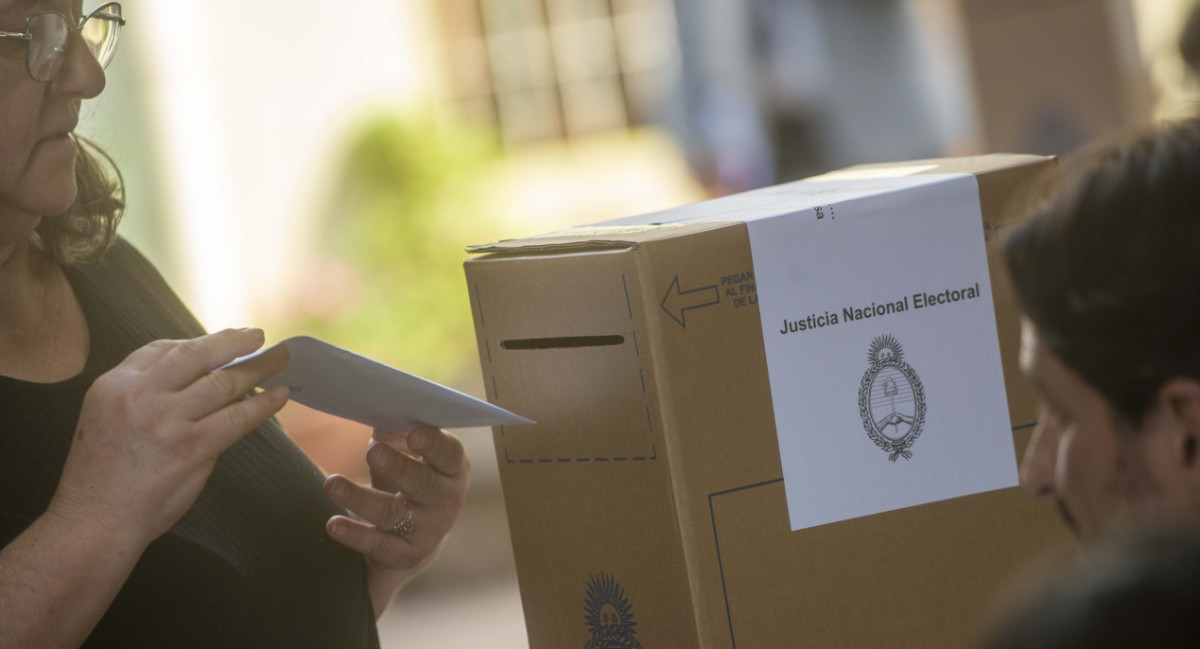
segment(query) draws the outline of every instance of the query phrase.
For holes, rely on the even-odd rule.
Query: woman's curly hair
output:
[[[33,235],[33,243],[61,265],[71,265],[99,260],[116,240],[116,230],[125,206],[124,180],[111,157],[92,142],[76,135],[78,146],[75,167],[75,175],[78,189],[75,201],[64,214],[43,218]]]

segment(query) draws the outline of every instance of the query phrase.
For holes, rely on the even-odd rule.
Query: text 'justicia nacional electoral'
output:
[[[981,294],[978,281],[971,286],[963,288],[947,289],[935,293],[917,292],[892,301],[876,302],[860,306],[848,306],[841,309],[840,313],[836,310],[810,314],[801,319],[791,320],[785,319],[780,334],[797,333],[837,325],[843,322],[857,321],[905,312],[917,309],[929,308],[978,298]]]

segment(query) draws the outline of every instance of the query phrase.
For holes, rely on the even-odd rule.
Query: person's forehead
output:
[[[1020,358],[1020,366],[1028,381],[1032,384],[1034,391],[1043,402],[1061,411],[1068,409],[1077,411],[1112,407],[1103,396],[1081,376],[1061,359],[1043,340],[1036,326],[1027,319],[1023,319]]]
[[[37,7],[43,0],[0,0],[0,11],[16,11],[31,10]]]
[[[0,0],[0,17],[7,21],[18,20],[42,11],[56,11],[66,16],[74,16],[78,19],[83,16],[82,9],[83,4],[82,0]]]
[[[26,15],[36,10],[43,0],[0,0],[0,16]]]
[[[1036,391],[1043,398],[1047,398],[1065,388],[1071,383],[1070,374],[1065,365],[1044,344],[1035,325],[1026,318],[1022,318],[1021,327],[1021,340],[1019,356],[1019,366]]]
[[[1035,326],[1028,318],[1022,317],[1020,325],[1021,334],[1020,339],[1019,362],[1021,369],[1028,374],[1032,371],[1036,358],[1036,352],[1040,342]]]

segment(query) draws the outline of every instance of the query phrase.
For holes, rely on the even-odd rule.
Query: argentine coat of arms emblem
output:
[[[888,333],[874,339],[869,347],[868,356],[869,366],[861,381],[858,400],[860,417],[865,430],[872,441],[889,455],[888,459],[894,463],[899,457],[913,458],[910,449],[921,433],[925,422],[926,404],[922,383],[916,373],[904,360],[904,351],[898,340]]]
[[[624,590],[613,575],[604,573],[592,576],[585,589],[585,621],[590,636],[585,645],[585,649],[642,649],[642,645],[638,640],[632,607]]]

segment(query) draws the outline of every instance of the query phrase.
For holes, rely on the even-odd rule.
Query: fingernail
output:
[[[248,327],[242,329],[243,332],[255,338],[259,338],[260,339],[265,337],[264,331],[260,328],[254,328]]]
[[[287,400],[290,396],[290,390],[288,386],[284,385],[275,385],[267,391],[270,393],[271,398],[281,401]]]
[[[423,451],[426,447],[428,443],[427,434],[418,431],[414,431],[408,435],[407,439],[408,447],[414,451]]]
[[[346,497],[350,495],[351,490],[349,484],[342,480],[335,480],[331,486],[331,491],[335,496],[342,497]]]
[[[339,521],[332,524],[330,528],[330,533],[337,536],[345,536],[346,530],[344,524]]]
[[[386,446],[381,444],[376,447],[380,450],[375,452],[375,463],[383,468],[390,468],[394,462],[394,452]]]

